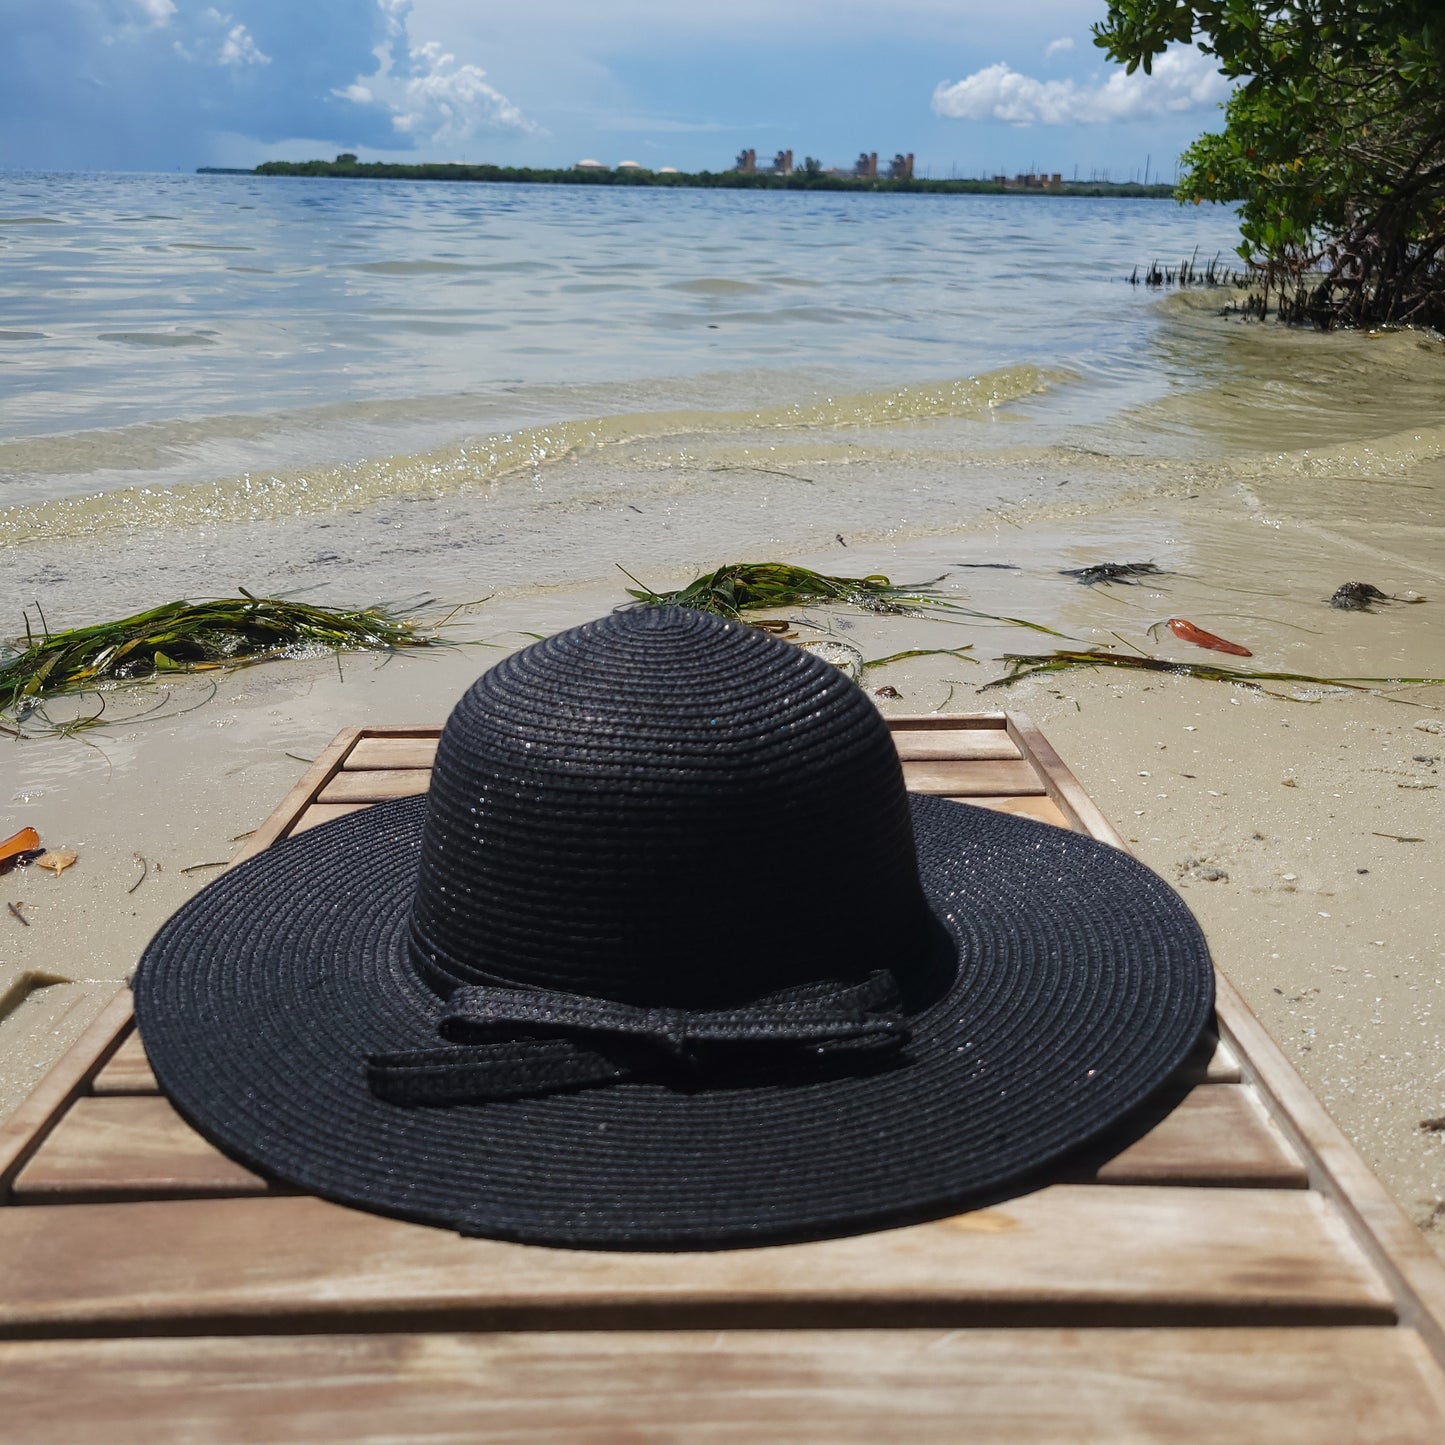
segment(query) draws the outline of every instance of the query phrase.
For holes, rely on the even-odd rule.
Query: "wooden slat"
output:
[[[340,771],[315,795],[317,803],[328,804],[382,801],[424,793],[429,786],[430,771],[417,769],[387,769],[352,772]]]
[[[894,728],[891,735],[903,759],[1018,759],[1022,753],[1003,725],[977,729],[928,727]],[[437,740],[423,737],[381,738],[362,736],[345,759],[343,770],[431,769],[435,759]]]
[[[0,1211],[0,1335],[67,1332],[281,1330],[329,1320],[348,1329],[465,1320],[468,1328],[706,1328],[766,1326],[1033,1324],[1368,1323],[1395,1318],[1389,1293],[1318,1195],[1302,1190],[1236,1190],[1060,1184],[982,1210],[919,1226],[806,1244],[679,1255],[555,1249],[456,1236],[299,1196],[9,1208]]]
[[[1021,756],[1019,748],[1003,727],[979,728],[895,728],[893,738],[900,756],[908,760],[937,759],[1016,759]],[[429,769],[436,760],[436,738],[414,737],[361,737],[342,763],[343,772],[392,772],[396,770]]]
[[[158,1093],[158,1086],[138,1033],[132,1030],[126,1036],[108,1062],[96,1075],[92,1083],[92,1092],[97,1095],[145,1095]]]
[[[1028,760],[966,760],[952,761],[939,759],[903,763],[905,784],[912,792],[950,796],[1036,795],[1045,793],[1045,787]]]
[[[1001,724],[979,729],[928,727],[894,728],[892,734],[901,757],[908,759],[1018,759],[1021,755],[1019,748]],[[362,736],[345,759],[343,770],[431,769],[435,759],[437,740],[423,737],[385,738]]]
[[[1193,1088],[1141,1137],[1115,1153],[1120,1135],[1129,1133],[1129,1126],[1111,1132],[1098,1148],[1107,1158],[1084,1173],[1104,1184],[1195,1184],[1211,1186],[1304,1187],[1308,1179],[1302,1162],[1250,1098],[1250,1090],[1239,1084],[1206,1084]]]
[[[1245,1078],[1255,1087],[1280,1128],[1307,1163],[1312,1189],[1336,1205],[1351,1234],[1388,1284],[1397,1299],[1403,1321],[1415,1328],[1433,1353],[1438,1369],[1445,1372],[1445,1265],[1345,1137],[1228,980],[1221,975],[1216,978],[1218,1019],[1221,1036],[1239,1057]]]
[[[57,1122],[70,1102],[84,1092],[117,1048],[134,1015],[129,989],[121,989],[109,1006],[53,1068],[12,1115],[0,1124],[0,1205],[8,1201],[10,1182]],[[282,836],[297,812],[338,768],[361,732],[354,727],[342,729],[232,859],[232,865],[254,855]]]
[[[430,769],[433,765],[437,749],[437,737],[374,737],[363,735],[345,760],[343,767],[347,770],[378,769]]]
[[[1445,1438],[1445,1419],[1427,1387],[1420,1343],[1409,1330],[1366,1328],[1333,1329],[1133,1330],[855,1330],[641,1333],[395,1334],[24,1342],[0,1346],[0,1376],[9,1445],[54,1445],[88,1438],[125,1445],[181,1440],[227,1445],[306,1440],[309,1445],[476,1441],[663,1442],[968,1442],[972,1445],[1070,1445],[1099,1440],[1197,1445],[1340,1445],[1417,1445]]]
[[[265,1192],[265,1182],[209,1144],[159,1095],[79,1099],[13,1183],[14,1199],[20,1203],[93,1201],[168,1197],[244,1195]],[[1305,1170],[1238,1085],[1204,1085],[1192,1090],[1141,1138],[1138,1124],[1116,1130],[1065,1175],[1116,1185],[1196,1183],[1215,1186],[1302,1187]]]
[[[81,1094],[115,1048],[120,1032],[129,1024],[132,1014],[130,989],[124,987],[8,1118],[0,1122],[0,1205],[7,1202],[14,1177],[57,1124],[70,1102]]]
[[[327,781],[341,768],[345,758],[361,735],[361,728],[349,727],[341,730],[296,782],[281,802],[246,842],[231,861],[231,866],[257,854],[285,835],[294,818],[324,787]]]
[[[367,802],[314,804],[305,809],[290,830],[289,836],[296,836],[323,823],[363,810],[373,804]],[[425,778],[430,774],[423,774]]]
[[[892,737],[900,757],[906,761],[945,759],[1009,760],[1021,758],[1021,751],[1003,727],[993,729],[962,730],[922,729],[894,729]]]
[[[1067,829],[1072,829],[1073,825],[1052,799],[1042,794],[1030,796],[967,797],[952,797],[952,801],[1029,818]]]
[[[927,713],[919,714],[889,713],[885,718],[890,731],[942,730],[954,733],[977,730],[1006,730],[1011,715],[1003,710],[971,713]]]
[[[1026,757],[1032,758],[1047,792],[1073,826],[1102,842],[1124,849],[1123,839],[1064,763],[1047,739],[1027,715],[1012,712],[1008,716],[1008,730]]]
[[[156,1094],[84,1098],[77,1100],[14,1181],[12,1189],[16,1203],[72,1202],[127,1198],[163,1198],[254,1195],[268,1192],[267,1181],[216,1149],[186,1123],[165,1098]]]
[[[1195,1085],[1206,1083],[1239,1083],[1242,1077],[1238,1060],[1229,1046],[1211,1034],[1207,1034],[1179,1072],[1178,1080]]]

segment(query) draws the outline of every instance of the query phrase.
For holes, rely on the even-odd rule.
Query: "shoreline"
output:
[[[196,174],[367,180],[396,180],[468,183],[649,187],[668,189],[870,192],[909,194],[961,194],[995,196],[1059,196],[1114,199],[1178,199],[1173,185],[1126,182],[1063,182],[1058,185],[1029,186],[978,179],[874,176],[868,177],[797,170],[785,175],[764,171],[682,172],[624,168],[539,168],[460,163],[405,163],[345,161],[265,161],[251,170],[198,166]]]
[[[1217,961],[1410,1216],[1445,1253],[1445,1138],[1420,1124],[1445,1112],[1445,1054],[1434,1003],[1441,983],[1445,856],[1437,796],[1445,736],[1445,688],[1417,689],[1392,698],[1284,685],[1261,691],[1161,674],[1064,672],[978,693],[1003,651],[1047,652],[1063,642],[999,625],[901,619],[812,610],[867,655],[972,642],[982,666],[933,657],[895,664],[867,678],[902,694],[879,705],[900,712],[1014,710],[1030,713],[1139,856],[1180,890],[1203,923]],[[37,826],[48,846],[75,848],[81,862],[58,877],[15,871],[0,880],[0,902],[26,900],[29,928],[0,913],[6,937],[0,1114],[8,1113],[122,983],[153,930],[206,880],[231,855],[340,726],[358,723],[440,723],[470,680],[509,648],[619,605],[624,585],[591,583],[503,594],[468,616],[458,633],[481,644],[389,659],[357,653],[340,661],[267,663],[222,677],[212,699],[181,717],[115,726],[79,740],[4,745],[14,783],[6,821]],[[1148,646],[1146,625],[1171,614],[1254,646],[1253,665],[1326,675],[1442,674],[1432,606],[1388,605],[1375,614],[1337,613],[1323,603],[1335,584],[1354,577],[1436,598],[1442,590],[1434,543],[1445,520],[1438,461],[1427,476],[1380,483],[1367,522],[1347,480],[1292,493],[1290,478],[1222,488],[1197,499],[1158,497],[1129,511],[1016,526],[993,520],[946,534],[873,540],[793,558],[823,571],[911,579],[951,564],[1033,564],[1031,573],[982,567],[960,573],[968,606],[1043,621],[1087,646]],[[1141,587],[1090,588],[1043,580],[1064,567],[1152,555],[1168,575]],[[806,861],[810,896],[827,897],[827,856]],[[204,696],[193,681],[173,691],[176,710]],[[1169,656],[1209,661],[1213,656],[1164,639]]]

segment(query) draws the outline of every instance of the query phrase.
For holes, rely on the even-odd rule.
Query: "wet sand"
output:
[[[1420,1125],[1445,1114],[1445,1052],[1440,1014],[1445,840],[1439,786],[1445,749],[1445,689],[1413,689],[1388,697],[1277,683],[1264,692],[1162,674],[1069,672],[979,693],[978,684],[1000,675],[999,653],[1048,651],[1056,640],[1016,628],[863,617],[812,612],[870,658],[909,647],[975,644],[978,666],[934,657],[869,673],[868,687],[892,685],[902,696],[879,705],[908,713],[1011,707],[1031,714],[1139,855],[1178,887],[1204,924],[1217,960],[1402,1205],[1445,1252],[1445,1135]],[[338,726],[360,723],[439,723],[471,679],[502,653],[472,645],[399,658],[268,664],[221,679],[212,698],[194,681],[171,690],[170,708],[200,704],[185,716],[113,726],[81,740],[10,743],[0,748],[0,794],[5,832],[31,822],[49,845],[75,848],[81,861],[58,878],[28,870],[0,878],[0,904],[23,901],[27,927],[0,911],[0,1113],[11,1110],[121,985],[150,935],[268,813]],[[1149,624],[1179,615],[1255,649],[1246,666],[1338,676],[1444,674],[1441,477],[1416,473],[1392,483],[1375,478],[1367,502],[1350,480],[1311,484],[1307,515],[1293,504],[1287,476],[1033,525],[1000,523],[945,535],[858,537],[796,559],[824,570],[920,579],[963,561],[1009,563],[1019,570],[955,570],[968,606],[1042,621],[1091,646],[1136,647],[1191,661],[1232,661],[1147,632]],[[501,594],[460,622],[455,634],[509,647],[600,613],[623,599],[613,582]],[[1148,557],[1171,573],[1152,585],[1086,589],[1058,576],[1058,568]],[[1332,611],[1323,600],[1347,579],[1430,599],[1359,614]],[[827,857],[805,859],[810,895],[827,897]]]

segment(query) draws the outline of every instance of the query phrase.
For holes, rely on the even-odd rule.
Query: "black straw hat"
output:
[[[657,607],[609,616],[514,653],[483,676],[456,706],[441,737],[429,795],[379,805],[279,844],[221,877],[183,907],[149,945],[134,982],[139,1026],[160,1084],[195,1128],[246,1164],[337,1201],[470,1233],[558,1246],[696,1248],[804,1238],[935,1217],[1024,1181],[1133,1111],[1179,1067],[1212,1013],[1212,973],[1201,932],[1173,890],[1127,854],[1060,828],[905,792],[898,755],[872,701],[835,668],[756,629],[695,612]]]

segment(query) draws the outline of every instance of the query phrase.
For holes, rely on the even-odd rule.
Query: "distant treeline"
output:
[[[1056,188],[1007,186],[981,179],[914,179],[862,178],[826,173],[812,174],[800,170],[785,176],[764,172],[659,172],[642,169],[538,169],[479,164],[431,163],[418,164],[366,163],[346,157],[331,161],[317,160],[302,162],[268,161],[256,167],[254,174],[270,176],[302,176],[376,180],[407,180],[607,186],[777,190],[850,191],[1009,195],[1052,195],[1171,198],[1174,194],[1172,186],[1128,183],[1067,182]],[[221,168],[200,168],[202,172],[216,173]]]

